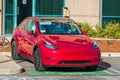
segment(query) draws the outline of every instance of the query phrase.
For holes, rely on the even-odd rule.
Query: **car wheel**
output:
[[[42,64],[40,53],[40,51],[37,47],[37,49],[35,49],[33,56],[34,67],[36,71],[37,70],[38,71],[45,70],[45,69]]]
[[[97,69],[98,65],[94,65],[96,66],[88,66],[84,68],[88,71],[95,71]]]
[[[18,53],[16,49],[16,45],[15,41],[13,41],[11,47],[12,51],[11,52],[12,59],[16,60],[20,59],[20,55]]]

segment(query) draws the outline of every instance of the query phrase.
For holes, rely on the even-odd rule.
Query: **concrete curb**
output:
[[[1,74],[4,75],[8,75],[21,73],[23,70],[23,68],[9,58],[1,53],[0,54],[0,76]]]
[[[102,52],[101,55],[103,57],[120,57],[120,52]]]
[[[2,54],[8,57],[11,57],[11,52],[0,52],[0,54]]]

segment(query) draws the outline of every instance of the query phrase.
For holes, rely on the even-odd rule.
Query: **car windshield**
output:
[[[61,34],[59,35],[63,34],[64,35],[68,34],[79,35],[83,33],[79,30],[79,29],[77,25],[72,21],[66,20],[56,20],[58,21],[54,20],[41,20],[38,22],[39,26],[39,27],[41,34]]]

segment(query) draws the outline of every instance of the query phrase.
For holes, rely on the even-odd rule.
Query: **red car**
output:
[[[85,69],[91,71],[96,70],[100,62],[101,57],[99,48],[95,42],[91,40],[85,34],[84,36],[84,32],[80,30],[75,22],[69,18],[57,17],[28,17],[14,30],[13,35],[11,42],[12,52],[11,51],[12,57],[14,60],[19,59],[24,56],[25,57],[30,60],[34,62],[34,66],[37,71],[39,71],[44,69],[47,67],[85,67]]]

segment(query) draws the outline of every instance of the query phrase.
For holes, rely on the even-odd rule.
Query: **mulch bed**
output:
[[[103,52],[120,52],[120,40],[95,40],[99,46],[99,47],[102,53]]]
[[[0,52],[10,52],[11,50],[11,44],[9,43],[3,43],[5,44],[0,44]]]

